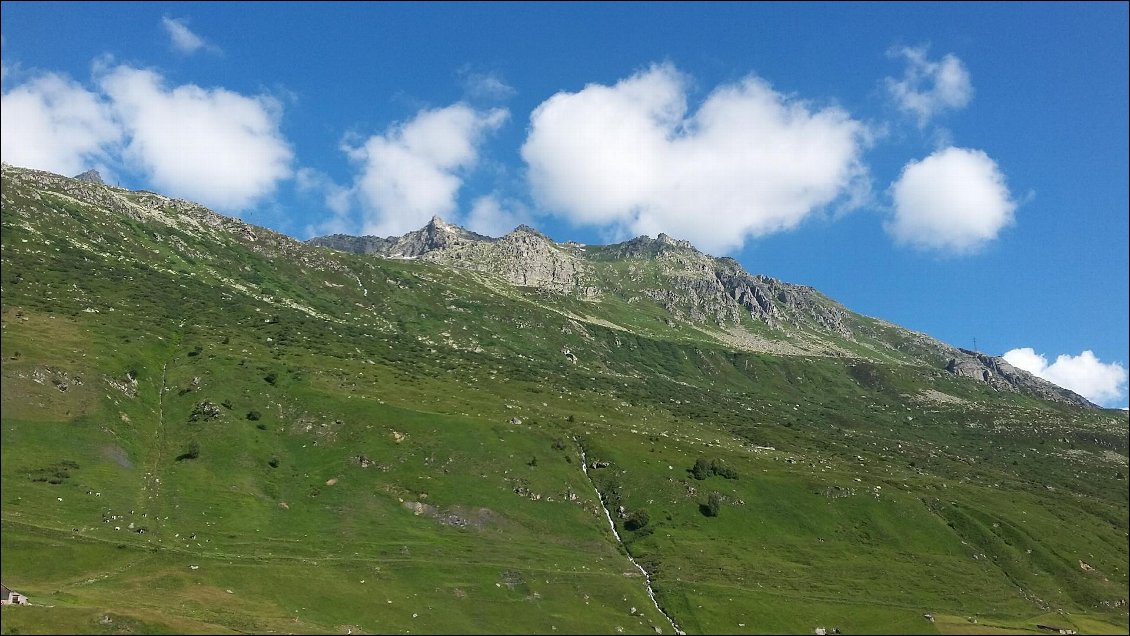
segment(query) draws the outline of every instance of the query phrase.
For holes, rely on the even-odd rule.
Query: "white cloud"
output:
[[[16,165],[46,170],[70,176],[86,170],[106,160],[108,151],[121,141],[121,130],[115,121],[109,104],[101,97],[68,78],[54,74],[44,74],[5,92],[0,96],[0,151],[3,161]]]
[[[146,173],[156,187],[173,195],[191,199],[225,210],[236,210],[250,206],[273,192],[278,182],[291,176],[292,150],[280,131],[281,106],[270,96],[246,96],[221,88],[206,89],[189,84],[167,89],[162,77],[153,71],[120,66],[103,72],[97,83],[109,98],[128,139],[122,155],[126,163]]]
[[[1055,362],[1049,365],[1046,358],[1031,348],[1018,348],[1006,352],[1002,357],[1013,366],[1022,369],[1060,386],[1071,390],[1098,404],[1107,404],[1118,401],[1125,397],[1124,389],[1128,380],[1127,369],[1118,363],[1103,363],[1089,349],[1076,356],[1064,354],[1058,356]]]
[[[324,173],[315,169],[304,167],[295,172],[295,186],[299,192],[316,194],[322,197],[323,204],[332,212],[330,217],[318,223],[309,225],[304,229],[308,235],[347,233],[351,231],[355,225],[351,214],[355,197],[352,189],[339,185]]]
[[[529,182],[538,201],[551,211],[574,222],[627,233],[667,234],[688,239],[707,251],[724,252],[740,247],[747,238],[792,229],[817,210],[866,189],[867,173],[860,156],[868,140],[867,128],[838,107],[815,109],[803,101],[775,92],[766,82],[754,76],[716,88],[693,114],[688,114],[686,78],[670,64],[657,65],[610,86],[592,84],[575,93],[561,92],[547,99],[532,113],[528,137],[521,152],[529,167]]]
[[[186,55],[190,55],[198,51],[203,50],[218,54],[222,51],[214,44],[208,42],[188,28],[184,19],[166,17],[162,17],[162,25],[170,38],[170,45],[177,52]]]
[[[887,231],[899,242],[925,249],[963,253],[976,251],[995,238],[1001,230],[1012,223],[1017,205],[1012,199],[1003,175],[995,162],[982,151],[951,147],[937,151],[921,161],[910,161],[904,168],[899,178],[891,187],[895,215],[886,226]]]
[[[434,215],[451,217],[457,210],[457,195],[462,183],[462,172],[474,166],[478,158],[478,145],[485,134],[499,128],[509,116],[505,108],[478,112],[461,102],[444,108],[421,111],[410,121],[393,125],[382,135],[374,135],[358,146],[345,146],[346,153],[362,167],[354,186],[363,204],[362,233],[382,236],[395,235],[420,228]]]
[[[495,195],[486,195],[478,198],[473,202],[471,210],[463,222],[468,229],[489,236],[498,237],[508,233],[516,227],[524,222],[527,216],[525,209],[512,201],[504,206]]]
[[[517,91],[494,73],[481,73],[461,72],[463,86],[469,97],[481,99],[500,100],[506,100],[516,95]]]
[[[926,56],[926,47],[904,47],[888,51],[889,57],[904,57],[908,63],[902,79],[885,78],[884,83],[899,109],[917,116],[919,127],[924,127],[933,117],[944,111],[960,109],[967,105],[972,98],[973,92],[969,74],[961,60],[952,54],[945,55],[941,61],[929,61]]]

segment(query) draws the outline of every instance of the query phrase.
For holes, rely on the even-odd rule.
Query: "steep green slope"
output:
[[[587,283],[600,292],[595,299],[424,259],[386,259],[314,248],[182,201],[3,167],[0,491],[3,581],[39,606],[3,609],[3,632],[238,631],[318,632],[673,633],[624,549],[650,573],[659,605],[688,633],[810,632],[816,626],[859,632],[954,632],[971,619],[1021,629],[1043,622],[1095,631],[1127,631],[1127,422],[1124,414],[1075,407],[955,376],[907,331],[845,312],[850,338],[805,320],[777,330],[741,319],[741,333],[773,340],[836,343],[840,355],[781,355],[719,336],[735,326],[686,319],[695,305],[685,297],[653,298],[643,290],[671,288],[669,264],[593,250]],[[611,510],[626,549],[610,534],[597,488]],[[692,474],[699,457],[718,470]],[[582,472],[581,450],[596,467]]]

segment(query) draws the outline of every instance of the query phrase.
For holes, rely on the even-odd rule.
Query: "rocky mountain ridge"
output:
[[[470,627],[519,633],[802,633],[824,624],[858,632],[931,630],[924,613],[951,627],[980,621],[1021,629],[1047,617],[1087,617],[1079,631],[1125,632],[1128,443],[1125,412],[1081,408],[997,360],[849,310],[813,289],[747,273],[735,260],[710,257],[671,237],[641,237],[611,247],[553,242],[529,226],[485,241],[437,221],[385,258],[318,247],[175,198],[3,165],[0,291],[4,579],[39,605],[68,608],[64,614],[4,613],[4,632],[104,633],[108,624],[133,632],[460,633]]]
[[[913,334],[913,344],[893,350],[880,335],[882,331],[809,286],[786,283],[765,275],[751,275],[734,258],[707,256],[685,240],[675,239],[663,233],[654,238],[644,235],[616,244],[594,247],[573,242],[557,243],[526,224],[499,238],[487,237],[434,217],[425,227],[398,237],[351,236],[339,234],[307,240],[309,245],[390,258],[414,258],[496,275],[512,284],[538,288],[595,302],[608,295],[620,296],[632,302],[642,296],[662,306],[671,316],[670,320],[730,331],[748,329],[752,324],[763,325],[772,334],[788,334],[793,344],[770,350],[805,354],[858,355],[838,343],[865,343],[884,355],[910,354],[917,360],[931,364],[944,364],[947,372],[1003,390],[1027,392],[1047,399],[1085,407],[1096,407],[1085,398],[1007,363],[1005,359],[954,347],[922,334]]]
[[[313,246],[394,259],[412,259],[479,272],[523,288],[529,288],[582,302],[580,315],[600,314],[599,307],[613,303],[653,302],[663,309],[664,319],[673,328],[688,327],[735,348],[779,354],[869,358],[898,363],[923,364],[1006,391],[1018,391],[1077,406],[1094,407],[1087,399],[1008,364],[1003,359],[952,347],[933,338],[853,313],[809,286],[786,283],[767,276],[750,274],[735,259],[709,257],[689,243],[663,234],[655,238],[641,236],[618,244],[599,246],[555,242],[525,224],[500,238],[487,237],[435,218],[419,230],[390,238],[337,235],[303,242],[216,212],[198,204],[145,191],[131,191],[96,182],[90,177],[79,179],[5,165],[3,175],[34,199],[49,193],[113,212],[133,222],[163,225],[216,244],[236,246],[270,257],[355,278],[346,265]],[[220,270],[208,268],[219,282],[273,304],[295,307],[314,317],[327,313],[295,299],[255,289]],[[173,234],[164,239],[159,232],[153,235],[184,257],[208,264],[210,255]],[[95,253],[107,246],[90,237],[69,237],[83,249]],[[34,230],[30,218],[21,225]]]

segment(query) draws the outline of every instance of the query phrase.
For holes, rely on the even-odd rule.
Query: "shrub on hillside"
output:
[[[717,492],[712,492],[708,497],[707,503],[700,505],[700,510],[702,514],[708,517],[717,517],[720,511],[721,501],[721,495]]]
[[[698,480],[705,480],[711,474],[711,467],[707,460],[703,457],[699,457],[696,461],[691,471],[694,478]]]
[[[650,517],[647,510],[641,508],[630,513],[625,521],[625,528],[631,531],[636,531],[645,528],[650,523]]]
[[[714,474],[727,479],[738,479],[738,475],[737,470],[721,461],[721,460],[716,459],[711,462],[711,470]]]
[[[198,441],[191,441],[185,452],[176,457],[176,461],[193,460],[198,459],[200,452],[200,447]]]

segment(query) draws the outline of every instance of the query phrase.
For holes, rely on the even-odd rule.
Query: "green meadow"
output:
[[[485,274],[414,260],[388,260],[316,249],[235,220],[210,217],[155,195],[85,185],[4,166],[0,332],[0,572],[5,585],[29,597],[33,605],[2,608],[2,633],[674,633],[669,617],[686,633],[928,633],[1038,633],[1037,623],[1092,633],[1127,633],[1128,557],[1127,415],[1123,412],[1070,407],[955,377],[917,351],[908,332],[852,314],[865,340],[840,342],[852,355],[782,355],[728,346],[707,327],[669,320],[668,309],[629,293],[642,275],[662,281],[662,270],[594,257],[607,297],[596,301],[510,285]],[[750,323],[749,332],[787,341],[790,335]],[[629,555],[649,572],[659,610]],[[617,526],[618,542],[607,525],[605,506]]]

